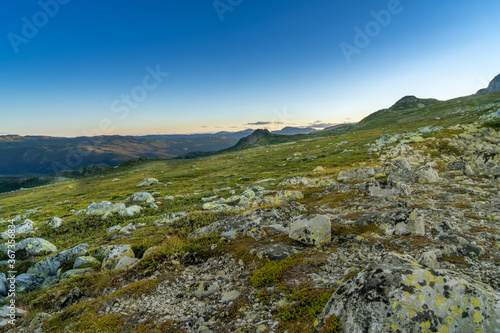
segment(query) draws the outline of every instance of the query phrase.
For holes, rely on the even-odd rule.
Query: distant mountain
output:
[[[416,108],[422,108],[436,103],[440,101],[433,99],[421,99],[411,95],[408,96],[405,96],[399,100],[392,106],[388,109],[393,110],[404,110]]]
[[[491,81],[488,87],[480,90],[475,94],[480,94],[498,91],[500,91],[500,74],[499,74]]]
[[[307,134],[317,131],[313,128],[309,127],[302,127],[304,128],[298,127],[284,127],[283,129],[271,132],[272,134],[285,135]]]

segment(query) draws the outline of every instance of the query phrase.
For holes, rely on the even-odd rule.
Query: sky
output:
[[[30,1],[1,0],[0,7],[0,134],[68,136],[125,134],[129,135],[207,132],[263,128],[278,129],[287,126],[315,126],[320,128],[331,124],[358,121],[373,112],[390,106],[405,95],[444,100],[475,93],[500,72],[499,1],[365,0],[148,0],[138,1],[52,0]]]

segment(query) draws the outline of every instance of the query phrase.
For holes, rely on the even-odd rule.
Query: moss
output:
[[[270,261],[264,265],[261,269],[254,271],[250,280],[250,281],[254,287],[260,287],[262,286],[276,284],[280,282],[284,273],[290,266],[299,264],[303,262],[300,253],[299,255],[291,256],[281,261]]]
[[[324,333],[343,333],[343,329],[339,320],[339,318],[334,315],[332,315],[332,316],[326,319],[324,324],[320,327],[321,332]]]

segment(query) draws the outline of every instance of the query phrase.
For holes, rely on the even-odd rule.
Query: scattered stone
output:
[[[154,178],[146,178],[144,179],[136,185],[137,187],[146,186],[151,186],[153,184],[157,184],[159,183],[158,179]]]
[[[81,266],[85,265],[89,265],[100,264],[99,260],[91,256],[83,256],[81,257],[77,257],[75,260],[73,267],[75,269]]]
[[[424,216],[418,209],[410,210],[401,209],[397,210],[392,210],[379,213],[365,215],[354,223],[358,225],[366,226],[374,223],[388,235],[425,235],[425,227]]]
[[[371,167],[361,167],[363,168],[352,169],[345,171],[343,171],[339,172],[337,180],[340,182],[346,182],[365,181],[375,176],[375,172],[373,168]]]
[[[330,243],[331,239],[331,226],[330,219],[323,215],[304,215],[297,217],[292,221],[289,234],[289,237],[302,243],[309,245],[321,246],[319,245]]]
[[[139,259],[133,258],[126,256],[122,257],[121,257],[117,264],[114,268],[116,271],[125,269],[139,261]]]
[[[102,269],[112,270],[116,267],[121,258],[125,257],[136,258],[132,249],[129,245],[113,245],[111,246],[102,246],[99,254],[104,258],[102,264]]]
[[[34,222],[32,220],[26,219],[25,221],[15,227],[15,235],[30,233],[33,231]],[[7,239],[11,237],[9,232],[10,228],[8,230],[2,233],[1,236],[3,239]]]
[[[278,200],[285,201],[291,201],[300,200],[304,198],[304,196],[302,192],[298,191],[287,191],[281,190],[283,191],[278,191],[275,196]]]
[[[260,259],[268,259],[274,261],[280,261],[286,258],[291,255],[296,254],[303,250],[304,248],[293,246],[288,245],[283,243],[277,243],[275,244],[270,244],[264,245],[258,248],[251,250],[250,253],[254,254]]]
[[[46,224],[55,229],[60,227],[62,225],[63,221],[61,218],[57,217],[53,217],[47,222],[46,223]]]
[[[126,199],[132,201],[137,202],[144,202],[148,204],[156,202],[153,196],[150,193],[146,192],[142,191],[144,192],[138,192],[133,194],[131,197],[130,197]]]
[[[362,184],[358,187],[360,194],[370,196],[383,197],[406,196],[410,195],[412,193],[412,189],[409,185],[392,181],[386,180],[380,180],[376,181],[369,181]]]

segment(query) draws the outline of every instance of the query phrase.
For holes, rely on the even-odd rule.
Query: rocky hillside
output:
[[[26,190],[0,194],[1,251],[5,254],[0,276],[0,294],[5,305],[0,313],[3,331],[16,332],[368,332],[499,332],[500,316],[500,93],[491,93],[379,112],[361,122],[364,126],[344,126],[325,135],[298,136],[285,142],[271,142],[249,149],[189,160],[148,160],[127,162],[88,176]],[[8,297],[12,279],[17,287],[14,297]],[[10,322],[10,302],[15,302],[14,322]]]
[[[477,93],[478,94],[482,94],[491,92],[495,92],[500,91],[500,74],[499,74],[492,80],[487,88],[479,90]]]

